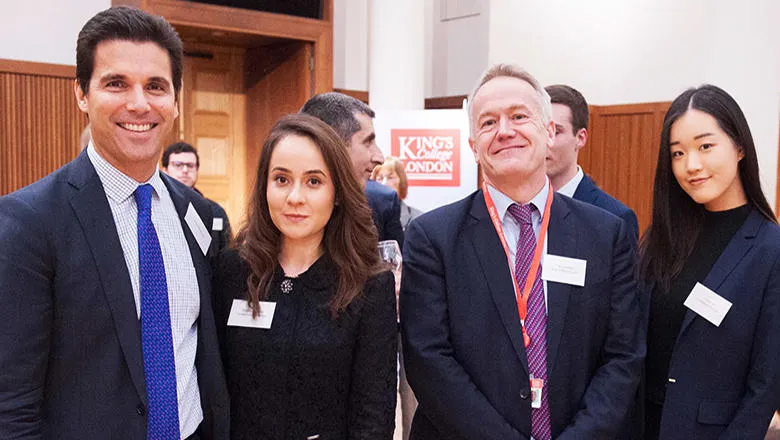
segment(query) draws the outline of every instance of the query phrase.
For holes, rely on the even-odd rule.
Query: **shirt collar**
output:
[[[488,185],[488,190],[494,202],[499,218],[503,219],[510,205],[516,202],[496,188],[489,184]],[[544,210],[550,186],[549,179],[545,178],[545,182],[541,190],[533,197],[529,203],[535,206],[541,217]]]
[[[559,189],[556,191],[560,194],[565,195],[572,198],[575,192],[578,186],[584,177],[584,173],[581,167],[577,166],[577,172],[573,178]]]
[[[116,203],[121,203],[134,194],[135,191],[138,186],[147,183],[152,185],[158,197],[162,194],[167,193],[167,189],[160,176],[159,167],[156,167],[155,171],[148,181],[140,183],[123,173],[112,165],[97,152],[91,140],[87,148],[88,156],[98,175],[104,188],[106,195]]]

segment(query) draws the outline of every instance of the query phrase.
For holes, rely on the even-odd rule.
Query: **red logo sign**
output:
[[[399,158],[403,164],[408,178],[409,186],[460,186],[460,129],[392,129],[391,134],[391,154]]]

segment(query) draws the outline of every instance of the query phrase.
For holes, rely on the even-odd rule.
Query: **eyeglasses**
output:
[[[182,170],[186,171],[187,169],[196,170],[198,169],[198,164],[196,163],[190,162],[174,161],[170,161],[169,163],[169,167],[171,167],[177,170]]]

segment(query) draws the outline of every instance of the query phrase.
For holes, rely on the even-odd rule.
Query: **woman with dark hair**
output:
[[[655,177],[652,222],[640,245],[640,278],[651,293],[647,345],[645,395],[645,437],[649,439],[762,439],[778,402],[780,377],[780,229],[761,190],[755,146],[744,114],[731,96],[711,84],[688,90],[675,99],[665,116]]]
[[[272,129],[262,149],[247,222],[236,239],[237,249],[224,251],[219,257],[214,284],[221,344],[231,402],[231,439],[391,439],[394,427],[396,374],[396,332],[394,282],[392,273],[383,268],[376,248],[377,238],[365,196],[351,170],[345,146],[333,130],[317,118],[301,114],[283,117]]]
[[[371,180],[372,179],[395,190],[401,202],[400,211],[400,221],[404,231],[411,220],[422,214],[421,211],[408,205],[404,201],[408,193],[408,179],[402,162],[397,158],[392,156],[388,156],[381,165],[377,165],[372,172]]]

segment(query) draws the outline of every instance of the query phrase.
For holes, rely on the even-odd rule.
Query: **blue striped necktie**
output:
[[[141,322],[142,344],[147,395],[148,399],[148,417],[147,440],[167,440],[180,439],[175,365],[166,275],[159,241],[151,217],[151,203],[153,187],[148,183],[137,187],[134,195],[138,210],[138,220],[137,224],[139,257],[141,304]]]

